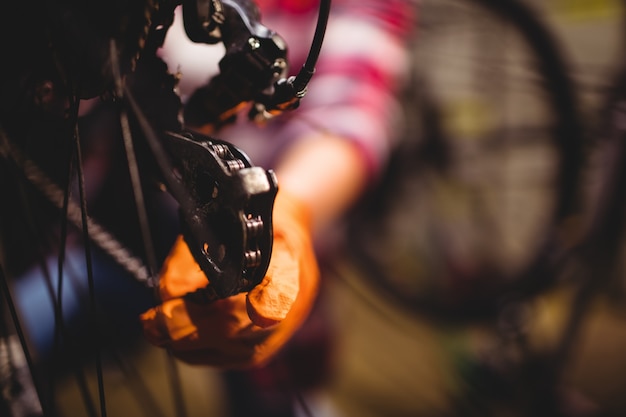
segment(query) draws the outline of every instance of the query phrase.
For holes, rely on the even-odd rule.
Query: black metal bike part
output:
[[[242,106],[256,97],[260,92],[269,88],[282,76],[287,67],[287,44],[281,36],[260,23],[260,13],[255,4],[248,0],[222,0],[224,22],[219,28],[221,39],[225,47],[225,53],[219,64],[220,73],[211,79],[207,85],[200,88],[191,96],[185,107],[184,118],[187,125],[197,127],[207,125],[219,126],[229,121]],[[193,5],[184,4],[182,8],[193,8]],[[185,21],[185,25],[193,25],[194,22]]]
[[[211,126],[217,127],[230,122],[241,108],[249,102],[254,104],[248,115],[251,120],[265,119],[298,107],[301,99],[305,96],[308,84],[315,72],[315,68],[322,46],[330,11],[331,0],[321,0],[316,27],[309,53],[303,66],[296,76],[288,76],[287,45],[281,36],[260,23],[260,13],[255,3],[249,0],[227,0],[217,1],[198,0],[183,2],[183,13],[187,35],[193,40],[206,43],[215,43],[220,39],[226,47],[225,55],[219,63],[220,73],[211,79],[208,84],[196,90],[185,105],[184,118],[187,125],[191,127]]]
[[[188,204],[181,204],[180,212],[183,236],[196,260],[207,276],[210,285],[188,297],[207,302],[248,291],[261,282],[268,267],[272,248],[272,215],[273,203],[278,189],[275,175],[273,171],[253,166],[246,154],[232,144],[217,139],[189,133],[180,134],[168,132],[163,137],[163,144],[172,159],[176,177],[187,192]]]
[[[265,117],[279,114],[285,111],[296,109],[299,105],[302,98],[306,95],[307,87],[315,72],[316,66],[321,50],[330,12],[331,4],[331,0],[321,0],[318,15],[316,27],[309,53],[305,62],[296,76],[292,76],[278,80],[275,84],[270,94],[261,94],[250,113],[250,118],[254,119],[261,115]]]
[[[225,22],[224,11],[221,0],[182,0],[182,7],[185,32],[191,41],[199,43],[215,44],[219,42],[221,38],[221,31],[219,27]]]

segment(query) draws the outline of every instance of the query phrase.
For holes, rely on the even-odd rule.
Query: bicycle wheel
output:
[[[580,97],[573,82],[567,54],[561,44],[528,1],[430,1],[421,3],[421,25],[416,39],[414,80],[406,99],[406,117],[410,122],[396,155],[391,161],[387,180],[374,192],[363,217],[357,217],[355,233],[362,245],[355,245],[356,259],[363,264],[376,285],[409,308],[420,311],[429,310],[455,318],[468,317],[469,312],[490,315],[509,298],[525,298],[549,286],[559,277],[557,262],[572,242],[566,235],[576,230],[573,224],[580,213],[580,178],[584,165],[585,127],[578,102]]]
[[[405,100],[408,127],[384,181],[357,212],[349,271],[368,280],[364,286],[389,298],[389,302],[443,328],[458,337],[444,348],[459,349],[451,354],[462,383],[458,415],[567,415],[561,389],[574,387],[598,402],[594,406],[615,406],[601,390],[616,392],[609,382],[596,389],[599,374],[580,363],[588,359],[583,355],[572,358],[570,351],[583,345],[576,338],[585,310],[569,298],[554,300],[552,291],[559,283],[577,288],[581,282],[592,284],[581,289],[595,295],[598,285],[606,286],[605,268],[619,261],[619,245],[623,230],[623,196],[612,174],[604,176],[588,160],[598,143],[589,134],[596,134],[606,95],[623,82],[612,84],[614,68],[623,55],[622,14],[589,26],[596,32],[583,31],[580,25],[563,29],[563,22],[547,13],[556,2],[508,1],[422,1],[421,16],[422,21],[415,44],[415,74]],[[596,213],[596,232],[584,237],[585,226],[597,206],[597,184],[606,184],[610,203]],[[554,320],[558,314],[571,315],[570,323],[559,323],[537,332],[537,322]],[[604,343],[586,341],[586,345],[595,344],[597,359],[603,354]],[[580,375],[590,376],[588,380],[570,378],[581,367]],[[570,373],[563,379],[564,363]]]

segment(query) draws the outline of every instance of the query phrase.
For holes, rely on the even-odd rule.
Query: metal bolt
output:
[[[260,46],[260,41],[256,38],[254,37],[252,37],[248,39],[248,43],[252,50],[258,49],[261,45]]]

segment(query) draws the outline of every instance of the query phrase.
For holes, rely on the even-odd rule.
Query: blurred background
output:
[[[379,188],[357,209],[346,261],[333,264],[336,280],[329,279],[333,317],[337,322],[334,378],[324,388],[345,415],[482,415],[622,415],[626,412],[624,398],[624,316],[623,207],[613,200],[614,214],[607,207],[606,196],[620,194],[623,183],[611,179],[612,161],[619,154],[621,107],[623,52],[626,31],[623,1],[523,1],[548,30],[571,84],[570,110],[554,97],[555,78],[547,78],[549,62],[530,47],[519,24],[527,15],[488,12],[483,1],[420,1],[411,84],[405,91],[405,124],[400,145]],[[579,156],[583,158],[575,170],[565,167]],[[559,129],[566,130],[564,142],[557,138]]]

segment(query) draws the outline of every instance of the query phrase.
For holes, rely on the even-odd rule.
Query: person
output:
[[[206,305],[199,305],[182,297],[187,293],[206,285],[207,281],[181,238],[176,241],[161,272],[160,291],[163,303],[145,312],[141,317],[147,339],[156,345],[169,348],[176,357],[190,364],[212,366],[229,371],[234,378],[250,380],[249,373],[236,373],[242,369],[265,369],[293,341],[316,305],[320,286],[319,265],[333,250],[344,216],[379,176],[393,147],[401,115],[398,93],[407,77],[409,50],[406,40],[415,26],[414,3],[409,1],[335,0],[333,4],[321,54],[307,93],[297,109],[272,118],[260,126],[247,120],[245,112],[241,112],[236,122],[222,127],[214,135],[237,146],[249,155],[255,165],[275,170],[279,188],[274,207],[274,248],[267,274],[263,282],[247,294],[241,294]],[[177,9],[173,23],[159,52],[172,73],[180,72],[180,92],[183,102],[210,79],[221,51],[216,46],[193,43],[186,37],[181,20],[181,10]],[[305,60],[313,35],[318,9],[318,1],[264,0],[258,2],[263,23],[286,39],[291,67],[298,69]],[[254,415],[263,415],[257,402]]]

